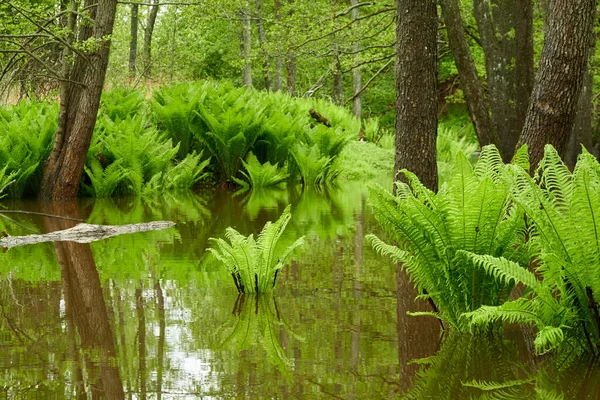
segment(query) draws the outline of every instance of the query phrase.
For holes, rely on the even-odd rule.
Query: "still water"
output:
[[[130,399],[265,398],[279,399],[510,398],[599,398],[600,371],[568,355],[551,358],[534,357],[528,344],[531,333],[517,327],[502,335],[479,337],[442,335],[436,320],[407,316],[405,312],[428,308],[414,301],[414,289],[393,263],[379,256],[362,240],[367,233],[380,231],[369,209],[364,184],[330,190],[300,192],[294,189],[248,193],[210,192],[167,195],[157,199],[82,200],[72,203],[3,202],[1,208],[56,214],[96,224],[121,224],[165,220],[177,222],[174,229],[120,236],[89,244],[58,242],[11,249],[0,256],[0,399],[126,398]],[[292,204],[292,219],[281,241],[285,247],[304,234],[306,243],[279,275],[275,294],[239,297],[230,276],[206,250],[209,237],[220,237],[229,225],[246,235],[259,232],[266,221],[277,219],[287,204]],[[7,214],[0,221],[0,229],[14,235],[49,232],[73,226],[76,222],[28,214]]]

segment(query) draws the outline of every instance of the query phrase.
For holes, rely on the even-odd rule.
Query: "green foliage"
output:
[[[216,248],[208,249],[217,259],[222,262],[232,276],[239,293],[260,293],[271,292],[275,285],[278,271],[284,266],[294,249],[303,244],[303,236],[297,240],[284,251],[280,253],[276,251],[277,244],[291,217],[290,206],[287,206],[280,218],[275,223],[267,222],[256,241],[251,233],[249,237],[244,236],[231,227],[227,228],[225,235],[231,244],[222,239],[209,238],[216,244]]]
[[[58,105],[44,102],[23,101],[6,109],[0,107],[0,162],[5,174],[11,175],[15,182],[6,188],[6,194],[12,198],[19,198],[25,195],[31,196],[36,194],[41,180],[43,162],[48,156],[51,149],[53,137],[56,130],[58,117]]]
[[[529,289],[520,299],[497,307],[485,307],[466,315],[474,325],[496,320],[532,323],[538,330],[535,342],[536,352],[541,353],[555,349],[566,340],[585,351],[596,355],[600,349],[600,315],[596,300],[600,295],[600,163],[584,149],[573,172],[569,171],[553,148],[548,145],[545,149],[545,154],[533,179],[523,168],[514,167],[515,184],[512,189],[512,197],[515,203],[526,212],[528,221],[531,225],[530,243],[535,253],[536,274],[524,270],[517,265],[501,258],[468,254],[470,258],[499,281],[509,280],[522,283]],[[521,265],[528,266],[527,259]],[[542,280],[537,279],[536,275],[542,276]]]
[[[377,251],[402,264],[423,295],[433,301],[439,310],[438,318],[459,331],[468,331],[469,327],[466,319],[462,318],[463,313],[476,310],[483,305],[501,305],[508,297],[514,282],[494,280],[458,250],[504,257],[511,260],[518,260],[527,255],[527,248],[519,244],[524,228],[523,212],[513,204],[510,197],[511,180],[510,167],[503,164],[498,152],[492,145],[484,148],[474,168],[460,151],[448,181],[436,195],[421,184],[415,175],[405,170],[401,171],[408,183],[397,182],[395,197],[381,188],[371,188],[370,199],[375,217],[393,242],[397,243],[399,247],[390,245],[373,235],[366,236]]]
[[[115,87],[108,91],[103,91],[101,99],[101,112],[113,121],[126,119],[128,117],[132,117],[141,111],[144,104],[144,93],[131,88],[123,87]]]
[[[464,155],[469,160],[474,161],[474,154],[479,148],[477,142],[469,137],[461,135],[461,128],[453,127],[446,124],[439,125],[436,147],[439,185],[441,186],[450,179],[455,161],[459,153]]]
[[[167,139],[164,133],[160,133],[147,122],[142,115],[128,116],[124,119],[113,120],[106,115],[101,115],[98,121],[92,143],[87,156],[85,171],[90,181],[89,185],[84,181],[82,186],[84,194],[100,197],[129,194],[146,196],[174,189],[190,189],[196,182],[207,177],[204,171],[210,160],[202,160],[202,154],[190,153],[179,161],[175,161],[179,146],[173,147],[171,139]]]
[[[241,171],[247,181],[235,180],[241,185],[245,187],[260,188],[279,186],[284,185],[288,175],[284,169],[279,169],[277,165],[271,165],[268,161],[263,164],[260,163],[255,155],[250,152],[246,162],[242,160],[246,172]]]

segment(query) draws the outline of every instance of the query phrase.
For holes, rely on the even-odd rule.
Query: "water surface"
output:
[[[43,244],[11,249],[0,257],[0,398],[106,398],[111,399],[280,398],[389,399],[394,398],[490,398],[484,396],[510,394],[525,398],[548,393],[567,398],[597,398],[599,373],[582,362],[565,358],[560,366],[532,357],[526,334],[520,328],[509,334],[475,338],[446,335],[443,340],[436,320],[406,316],[406,311],[418,310],[412,286],[390,261],[375,254],[363,241],[365,233],[380,232],[367,204],[365,185],[355,185],[327,191],[286,190],[238,194],[211,191],[198,194],[174,194],[151,200],[129,199],[107,200],[84,199],[74,203],[3,202],[4,208],[58,214],[97,224],[120,224],[164,220],[177,222],[176,228],[117,237],[89,244],[65,243]],[[275,220],[290,202],[293,216],[282,241],[285,246],[304,234],[307,243],[280,274],[274,295],[238,295],[230,276],[206,251],[209,237],[220,237],[228,225],[245,234],[258,233],[266,221]],[[76,222],[28,214],[5,214],[17,222],[1,219],[0,227],[12,235],[48,232],[73,226]],[[510,382],[514,384],[488,392],[468,386],[477,381]]]

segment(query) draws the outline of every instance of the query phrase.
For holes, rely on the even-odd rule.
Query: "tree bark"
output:
[[[52,151],[44,169],[40,193],[40,198],[73,198],[77,195],[87,153],[92,136],[109,59],[110,39],[113,30],[116,8],[116,0],[89,0],[84,3],[86,8],[91,10],[90,15],[94,23],[93,27],[84,24],[80,27],[79,40],[93,37],[98,43],[97,47],[87,52],[84,59],[81,55],[77,54],[70,76],[69,83],[65,85],[66,93],[61,95],[61,100],[58,126]]]
[[[153,4],[150,8],[148,19],[145,29],[144,34],[144,46],[143,50],[144,58],[144,76],[148,79],[151,75],[151,64],[152,66],[151,52],[152,38],[159,7],[159,3],[158,0],[152,0],[152,4]]]
[[[490,117],[488,108],[477,72],[476,67],[469,48],[459,7],[457,0],[440,0],[442,13],[446,26],[450,48],[452,53],[458,70],[460,81],[460,85],[464,95],[471,120],[480,145],[494,144],[498,148],[500,148],[500,139],[493,125]]]
[[[362,115],[362,96],[361,92],[362,86],[362,74],[359,66],[353,69],[352,73],[353,83],[353,112],[354,116],[360,119]],[[353,29],[358,30],[360,24],[359,20],[360,14],[359,7],[357,6],[359,2],[358,0],[351,0],[351,6],[354,7],[351,12],[351,17],[354,22]],[[358,54],[360,50],[360,44],[357,39],[358,35],[355,35],[355,42],[352,47],[352,51],[356,54]]]
[[[436,141],[437,131],[437,108],[438,104],[437,81],[437,9],[435,0],[399,0],[397,4],[396,49],[397,58],[395,74],[396,86],[396,107],[395,172],[405,168],[416,174],[425,186],[436,192],[437,189]]]
[[[133,79],[136,74],[136,59],[137,55],[138,27],[138,18],[139,4],[132,4],[131,7],[130,43],[129,56],[129,68],[130,75]]]
[[[248,88],[252,88],[252,73],[251,50],[251,18],[250,14],[249,1],[246,0],[241,11],[242,21],[242,44],[241,48],[242,54],[242,58],[244,62],[244,67],[242,73],[242,84]]]
[[[505,161],[510,161],[513,155],[525,117],[526,108],[533,83],[533,68],[532,9],[531,0],[474,0],[474,13],[479,29],[481,41],[484,49],[489,101],[493,124],[500,141],[499,149]]]
[[[593,82],[594,74],[591,68],[591,60],[595,50],[595,43],[596,39],[593,33],[590,38],[590,51],[588,55],[588,62],[586,68],[586,72],[584,76],[583,85],[579,98],[577,108],[577,112],[572,132],[567,147],[564,160],[566,164],[572,171],[576,164],[578,156],[581,152],[583,145],[589,152],[593,152],[593,145],[592,128],[593,120],[592,116],[593,110]]]
[[[528,145],[531,166],[533,171],[542,158],[545,144],[552,144],[561,156],[565,156],[566,146],[573,128],[587,64],[595,13],[595,0],[574,0],[570,1],[551,1],[543,49],[522,135],[519,143]]]
[[[267,46],[267,38],[264,26],[262,7],[263,3],[262,0],[256,0],[255,6],[256,10],[256,20],[260,52],[263,59],[263,70],[264,88],[267,90],[271,90],[272,82],[271,82],[270,59],[266,46]]]

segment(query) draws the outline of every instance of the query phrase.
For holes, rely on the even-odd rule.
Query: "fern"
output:
[[[256,241],[252,235],[245,237],[232,228],[227,228],[225,235],[229,243],[222,239],[209,238],[209,240],[215,243],[215,247],[208,250],[225,266],[232,276],[236,287],[240,293],[263,293],[272,291],[276,283],[277,273],[284,266],[292,251],[303,244],[303,237],[299,238],[282,253],[276,251],[277,244],[291,217],[290,206],[287,206],[280,218],[275,223],[267,222]]]
[[[469,331],[469,323],[460,314],[473,311],[484,305],[500,305],[506,300],[514,283],[511,279],[497,280],[486,274],[485,270],[476,266],[473,260],[465,257],[463,251],[504,257],[510,260],[521,259],[525,250],[518,243],[524,230],[523,213],[510,201],[512,178],[509,166],[504,165],[496,149],[492,147],[485,147],[475,167],[460,152],[447,182],[437,195],[424,187],[413,173],[402,171],[408,183],[397,182],[397,195],[393,196],[382,189],[375,188],[370,190],[370,199],[375,216],[390,238],[399,245],[401,252],[369,235],[369,240],[379,252],[393,257],[394,261],[401,262],[421,291],[426,291],[439,310],[439,318],[458,331]]]
[[[247,171],[242,173],[247,180],[246,182],[235,179],[235,180],[243,186],[250,186],[254,188],[261,188],[279,186],[286,183],[285,182],[288,176],[285,168],[281,169],[276,165],[272,165],[268,161],[263,164],[260,163],[255,155],[250,152],[247,159],[247,162],[242,160],[242,163]]]

